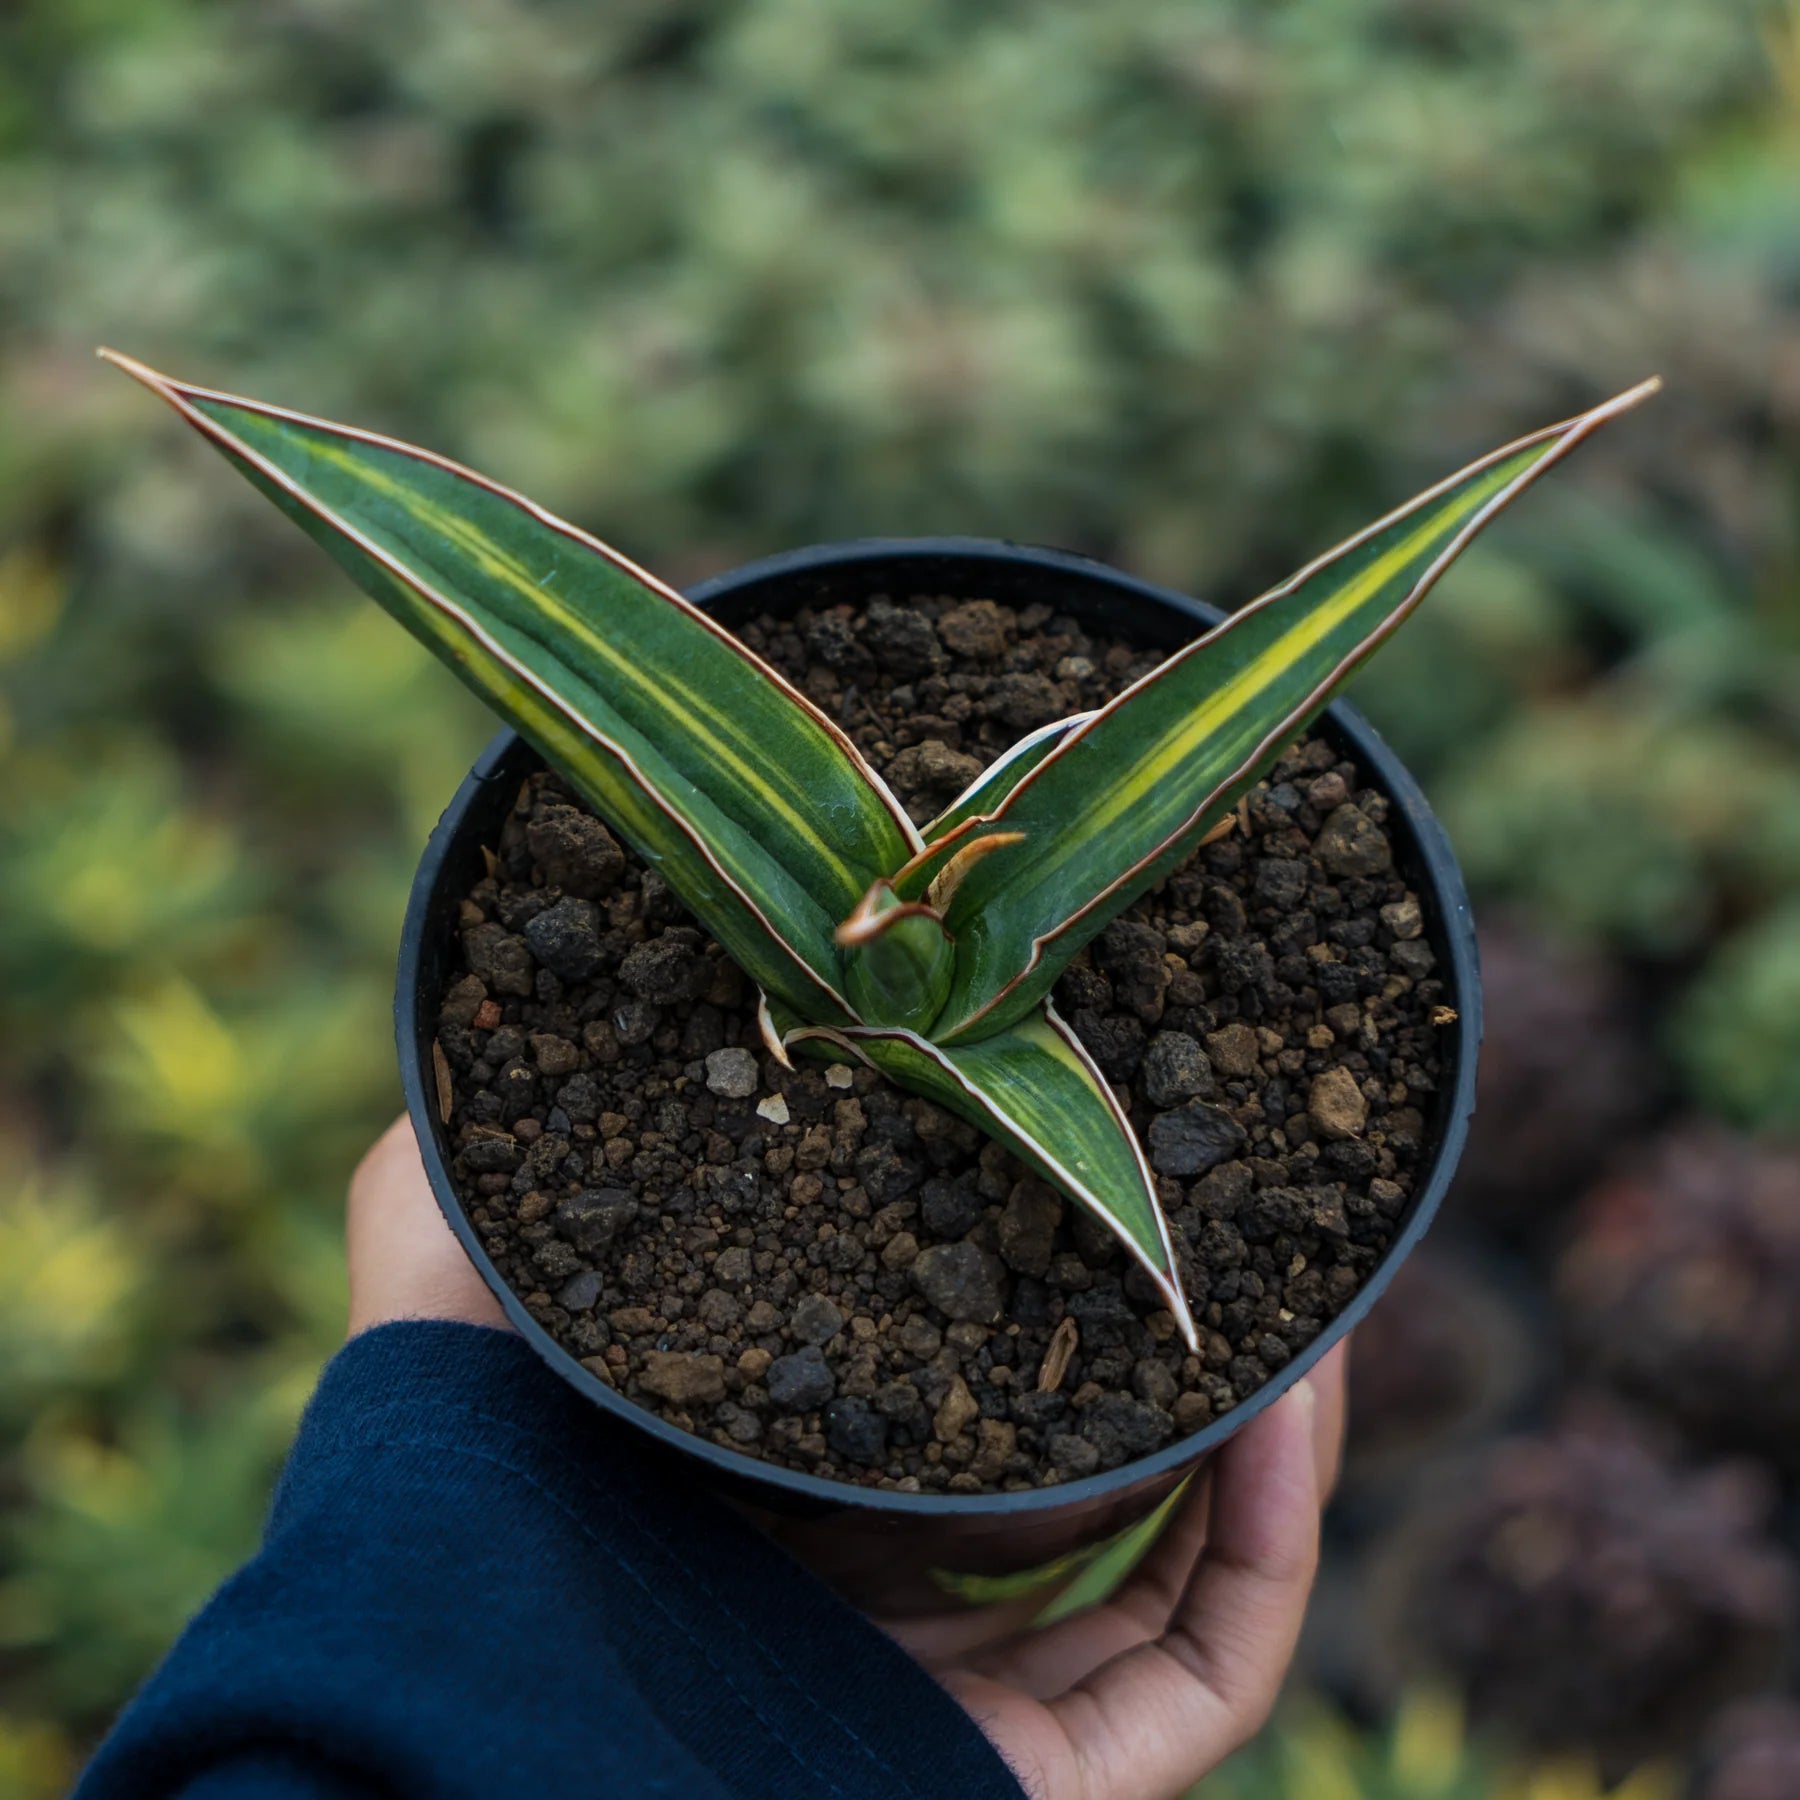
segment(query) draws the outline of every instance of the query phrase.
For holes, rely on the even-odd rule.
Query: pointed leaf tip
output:
[[[1360,663],[1405,620],[1482,528],[1587,437],[1660,391],[1654,376],[1571,418],[1529,434],[1471,463],[1318,558],[1164,662],[1092,716],[1056,737],[999,800],[981,811],[981,829],[1017,834],[1012,843],[972,866],[945,906],[946,925],[957,937],[957,969],[949,1000],[932,1030],[943,1043],[970,1042],[1021,1017],[1046,994],[1068,960],[1118,912],[1174,869]],[[914,858],[902,875],[902,893],[931,878],[957,845],[954,831]]]
[[[634,848],[661,867],[674,889],[756,981],[821,1019],[855,1020],[840,990],[841,954],[830,932],[867,886],[922,846],[911,820],[838,725],[723,626],[614,550],[521,496],[441,456],[371,432],[174,380],[110,349],[103,356],[164,399],[508,721],[521,730]]]

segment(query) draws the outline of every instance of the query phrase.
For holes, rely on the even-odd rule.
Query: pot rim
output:
[[[1153,1454],[1079,1480],[1017,1492],[989,1494],[909,1493],[842,1482],[761,1461],[674,1426],[590,1373],[534,1319],[494,1266],[456,1196],[444,1150],[420,997],[427,921],[438,884],[470,810],[523,740],[508,727],[488,743],[432,831],[415,873],[402,930],[395,1000],[396,1037],[405,1096],[431,1187],[444,1217],[519,1334],[556,1373],[602,1409],[682,1456],[696,1458],[738,1490],[774,1488],[812,1512],[856,1511],[946,1519],[1048,1513],[1109,1496],[1193,1465],[1291,1388],[1364,1319],[1433,1221],[1460,1161],[1474,1107],[1482,1012],[1477,942],[1463,878],[1448,839],[1412,774],[1359,711],[1340,699],[1321,714],[1362,761],[1409,836],[1427,907],[1440,926],[1456,1023],[1446,1033],[1455,1077],[1440,1109],[1428,1165],[1405,1221],[1352,1300],[1309,1345],[1245,1400],[1198,1431],[1175,1439]],[[880,564],[991,566],[1071,577],[1179,614],[1205,630],[1225,616],[1217,609],[1076,552],[1000,539],[947,537],[849,539],[780,552],[736,567],[687,590],[692,603],[710,610],[762,586]]]

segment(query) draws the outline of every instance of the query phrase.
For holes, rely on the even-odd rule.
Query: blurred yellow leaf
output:
[[[0,1793],[8,1800],[52,1800],[66,1792],[76,1773],[77,1761],[74,1749],[64,1732],[50,1721],[17,1718],[0,1715]]]
[[[1434,1794],[1447,1786],[1467,1760],[1466,1723],[1463,1708],[1457,1698],[1440,1690],[1422,1690],[1404,1697],[1395,1719],[1392,1752],[1393,1773],[1405,1793]]]
[[[61,570],[44,552],[26,544],[0,554],[0,663],[15,660],[47,636],[62,613],[66,589]]]
[[[0,1176],[0,1366],[6,1370],[7,1391],[0,1395],[0,1414],[10,1405],[32,1406],[44,1393],[115,1372],[123,1357],[130,1310],[145,1281],[144,1247],[131,1241],[120,1223],[102,1215],[90,1189],[70,1173],[34,1167],[24,1146],[0,1140],[5,1170]]]

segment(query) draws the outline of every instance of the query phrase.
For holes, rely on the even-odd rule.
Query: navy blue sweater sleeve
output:
[[[326,1369],[278,1488],[262,1549],[205,1607],[99,1749],[76,1800],[330,1800],[399,1795],[426,1800],[541,1800],[549,1793],[698,1800],[1020,1800],[1016,1780],[967,1717],[883,1635],[720,1503],[679,1479],[573,1393],[509,1333],[424,1321],[378,1328],[352,1341]]]

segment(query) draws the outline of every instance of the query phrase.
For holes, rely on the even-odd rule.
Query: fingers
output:
[[[1160,1635],[1188,1584],[1207,1537],[1209,1477],[1201,1473],[1151,1550],[1113,1596],[1098,1606],[1041,1629],[1026,1630],[968,1659],[982,1673],[1041,1700],[1061,1694],[1105,1662]]]
[[[1041,1630],[1028,1629],[1029,1620],[1020,1620],[1017,1635],[1004,1637],[996,1630],[949,1648],[970,1666],[1033,1697],[1047,1700],[1061,1693],[1116,1656],[1161,1635],[1189,1581],[1206,1542],[1209,1519],[1209,1479],[1198,1482],[1152,1550],[1113,1597],[1099,1606]],[[1339,1344],[1306,1377],[1314,1392],[1312,1445],[1318,1492],[1325,1497],[1334,1488],[1341,1459],[1345,1425],[1346,1344]],[[926,1663],[947,1660],[942,1651],[937,1657],[914,1650]]]
[[[1333,1348],[1310,1373],[1307,1379],[1315,1390],[1314,1446],[1319,1492],[1323,1499],[1328,1499],[1334,1491],[1341,1471],[1347,1423],[1347,1369],[1350,1341],[1347,1337]]]
[[[1219,1454],[1208,1538],[1197,1572],[1162,1637],[1118,1655],[1048,1706],[1084,1783],[1061,1791],[1088,1800],[1148,1800],[1181,1794],[1259,1730],[1273,1704],[1294,1652],[1317,1564],[1323,1451],[1335,1458],[1336,1424],[1321,1436],[1319,1395],[1310,1377],[1250,1424]]]
[[[351,1178],[347,1212],[347,1244],[350,1296],[348,1334],[352,1336],[377,1324],[404,1318],[435,1318],[506,1327],[505,1314],[448,1227],[431,1192],[409,1120],[402,1115],[371,1148]]]

